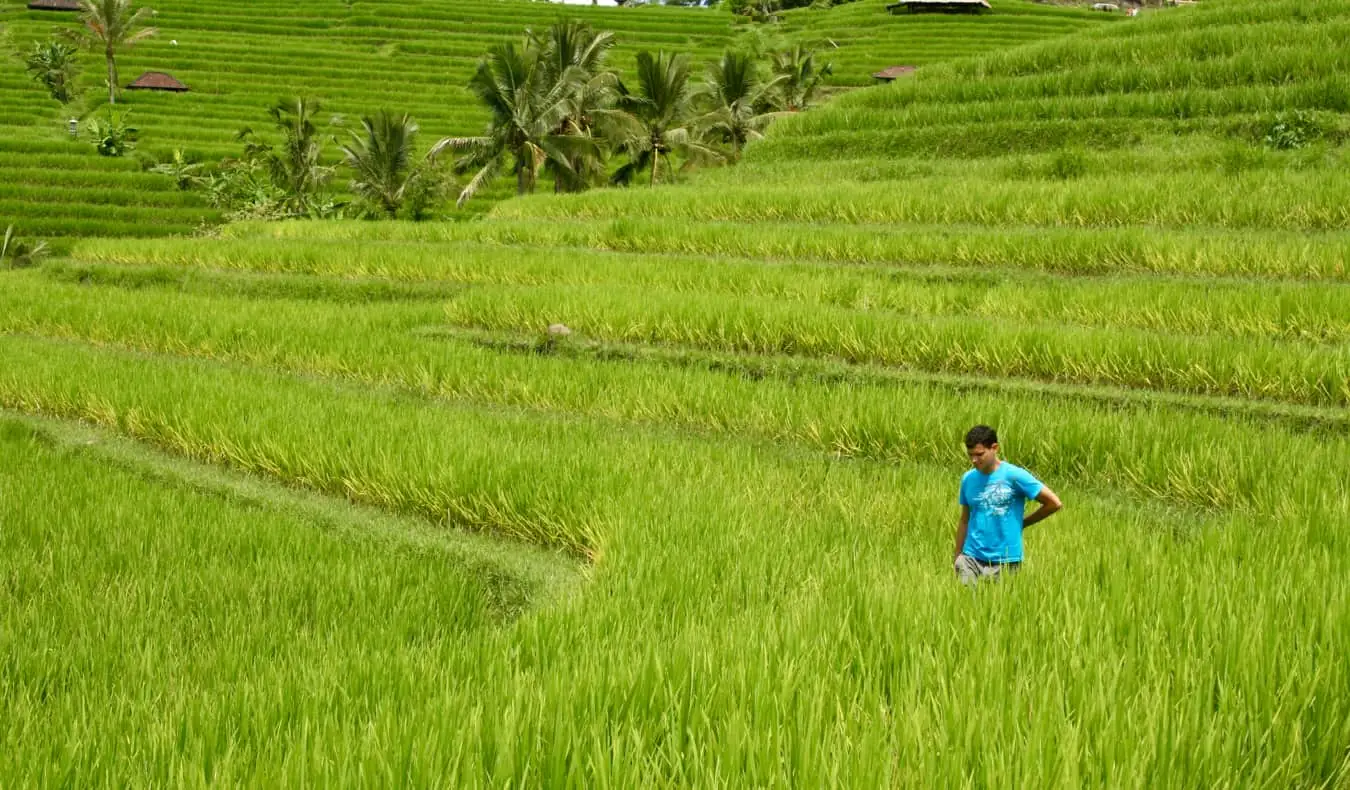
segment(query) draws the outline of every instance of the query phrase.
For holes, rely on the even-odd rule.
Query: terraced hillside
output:
[[[425,147],[439,137],[481,134],[487,115],[467,89],[468,76],[491,43],[518,37],[527,28],[545,26],[560,17],[580,17],[619,36],[614,62],[627,70],[640,49],[682,51],[709,62],[734,38],[749,30],[724,11],[671,8],[581,8],[513,0],[421,0],[412,3],[371,0],[248,4],[169,0],[151,5],[160,34],[122,55],[120,69],[127,83],[146,70],[168,71],[192,88],[186,95],[128,92],[122,97],[141,136],[141,152],[163,161],[179,148],[210,163],[241,152],[234,135],[242,127],[266,128],[265,110],[280,97],[305,93],[324,102],[323,119],[340,114],[351,126],[360,115],[385,107],[410,111],[422,126]],[[83,77],[84,100],[64,111],[11,60],[0,71],[0,227],[15,222],[27,235],[179,235],[220,218],[198,195],[177,192],[168,176],[145,173],[134,160],[99,158],[88,141],[72,141],[65,130],[68,117],[92,114],[103,95],[101,61],[86,55]],[[1099,18],[1010,0],[987,18],[937,26],[916,19],[886,18],[883,37],[860,36],[853,10],[795,14],[786,34],[825,46],[833,40],[841,85],[870,80],[844,54],[856,52],[859,62],[905,56],[925,63],[1065,33]],[[3,0],[0,24],[9,26],[11,43],[24,49],[56,28],[74,26],[73,15],[25,10],[20,0]],[[486,193],[488,201],[510,194],[508,183]],[[856,4],[884,15],[880,0]]]
[[[1105,15],[1083,7],[1057,6],[1027,2],[993,2],[991,12],[982,15],[914,14],[893,14],[886,9],[892,0],[859,0],[827,9],[798,9],[781,14],[783,33],[790,40],[800,40],[821,51],[834,65],[833,84],[844,86],[866,86],[875,83],[871,74],[894,65],[926,66],[930,64],[981,55],[1043,39],[1057,38],[1088,27],[1124,19],[1120,16]]]
[[[210,239],[78,239],[67,256],[0,277],[0,689],[9,726],[0,734],[0,773],[16,784],[377,784],[582,787],[1205,786],[1343,787],[1350,779],[1350,477],[1350,290],[1344,58],[1350,3],[1234,0],[1153,14],[1065,39],[923,70],[910,82],[858,92],[778,126],[734,169],[701,172],[681,185],[505,200],[477,221],[236,224]],[[1025,566],[1007,581],[962,588],[951,569],[966,428],[995,424],[1007,459],[1034,472],[1064,498],[1066,511],[1028,531]]]

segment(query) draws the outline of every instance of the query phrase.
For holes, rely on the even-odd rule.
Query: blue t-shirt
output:
[[[985,474],[976,469],[969,470],[962,478],[960,489],[960,504],[970,508],[967,536],[962,551],[973,558],[988,562],[1021,562],[1023,555],[1022,537],[1025,502],[1036,497],[1043,487],[1042,483],[1024,469],[1003,460],[991,474]]]

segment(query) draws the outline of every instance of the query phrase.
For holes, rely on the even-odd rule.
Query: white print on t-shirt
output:
[[[1012,487],[1003,480],[987,485],[980,493],[975,500],[980,507],[995,517],[1002,517],[1008,512],[1012,505],[1014,494]]]

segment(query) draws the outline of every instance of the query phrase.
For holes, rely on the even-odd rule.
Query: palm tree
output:
[[[778,115],[768,110],[773,92],[785,78],[778,76],[766,81],[760,77],[756,60],[748,54],[728,50],[709,71],[708,79],[698,97],[711,108],[699,121],[709,130],[731,144],[733,160],[739,160],[742,148],[747,141],[763,137],[761,129]]]
[[[280,100],[267,111],[277,129],[284,135],[280,152],[269,150],[264,157],[274,184],[287,195],[286,204],[291,211],[302,214],[310,212],[324,187],[332,176],[333,168],[322,165],[322,144],[313,118],[322,107],[318,101],[303,97]]]
[[[611,109],[617,94],[618,76],[605,67],[605,59],[615,42],[613,32],[593,30],[589,25],[575,21],[556,22],[544,36],[533,37],[532,44],[543,68],[539,78],[544,86],[565,84],[573,88],[564,100],[563,116],[553,134],[586,138],[605,137],[624,114]],[[599,144],[589,146],[576,143],[565,167],[552,159],[545,160],[544,168],[554,179],[555,191],[580,191],[599,178],[604,170],[604,147]]]
[[[414,165],[414,143],[419,127],[408,114],[397,116],[383,109],[375,115],[361,117],[362,132],[352,131],[352,144],[341,146],[347,164],[355,170],[355,176],[351,182],[351,189],[357,196],[389,217],[395,216],[415,186],[420,168]]]
[[[620,83],[619,107],[628,113],[635,131],[622,138],[621,147],[629,154],[629,161],[613,175],[613,183],[628,184],[642,170],[651,168],[650,183],[655,184],[663,157],[669,169],[671,152],[680,154],[686,161],[720,161],[722,157],[702,142],[693,121],[693,93],[689,80],[688,60],[682,55],[668,55],[662,51],[655,56],[644,50],[637,55],[638,94],[631,93]]]
[[[587,136],[559,133],[576,105],[574,99],[586,76],[580,68],[569,67],[560,74],[551,75],[535,42],[528,38],[520,48],[512,43],[494,45],[471,78],[469,87],[488,107],[491,117],[486,135],[477,137],[444,138],[433,147],[431,155],[436,156],[448,149],[462,153],[455,166],[458,172],[477,171],[458,197],[457,205],[461,205],[506,167],[509,158],[519,194],[532,192],[545,162],[568,177],[575,176],[572,160],[578,156],[598,155],[600,141]]]
[[[132,9],[131,0],[81,0],[81,20],[84,24],[86,45],[92,48],[101,47],[106,58],[110,104],[115,104],[118,79],[115,58],[118,50],[129,48],[135,44],[156,34],[156,28],[144,26],[154,12],[147,8]]]
[[[822,79],[832,74],[832,64],[827,63],[817,71],[814,62],[814,52],[804,49],[799,43],[791,49],[775,53],[772,57],[772,67],[774,74],[781,79],[778,90],[783,109],[794,112],[806,109],[813,100]]]

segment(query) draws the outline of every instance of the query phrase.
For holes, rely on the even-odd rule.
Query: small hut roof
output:
[[[128,89],[139,89],[184,92],[190,90],[187,86],[167,73],[151,71],[143,74],[128,86]]]
[[[886,81],[890,81],[915,71],[917,67],[910,65],[895,65],[874,73],[871,75],[876,79]]]
[[[82,9],[78,0],[32,0],[27,5],[27,9],[36,10],[61,11],[78,11]]]
[[[892,6],[911,7],[940,6],[948,6],[952,7],[963,6],[976,6],[987,9],[992,8],[987,0],[898,0]]]

